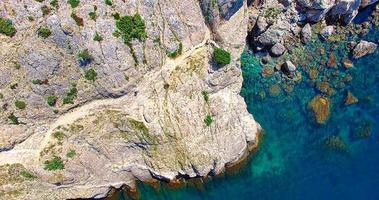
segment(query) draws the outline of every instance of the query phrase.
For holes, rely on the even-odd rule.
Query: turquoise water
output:
[[[242,56],[244,83],[241,93],[244,97],[249,110],[264,129],[264,139],[259,150],[237,174],[214,178],[200,187],[190,185],[177,189],[173,189],[162,185],[158,190],[146,184],[139,184],[140,195],[141,199],[282,199],[379,199],[379,52],[353,61],[354,67],[346,70],[341,63],[343,58],[349,57],[344,40],[333,43],[325,43],[317,39],[303,49],[298,47],[295,51],[299,62],[298,68],[302,76],[302,80],[297,82],[285,80],[279,72],[269,76],[262,76],[263,66],[259,63],[260,58],[247,50]],[[332,105],[329,118],[324,125],[318,125],[308,107],[308,103],[317,94],[329,96]],[[344,104],[348,90],[359,99],[358,103],[348,106]],[[337,60],[337,67],[326,67],[330,52],[335,53]],[[374,30],[368,35],[364,37],[368,40],[373,41],[378,40],[379,34]],[[336,146],[330,145],[330,138],[338,138]],[[310,70],[317,71],[318,76],[311,79]],[[329,87],[325,90],[319,85],[325,81]],[[121,193],[119,199],[124,199]],[[275,61],[270,61],[273,66]]]

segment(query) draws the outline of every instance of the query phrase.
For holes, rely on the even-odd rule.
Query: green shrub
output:
[[[115,20],[119,20],[121,18],[119,13],[117,11],[116,13],[112,13],[112,15]]]
[[[45,0],[34,0],[41,3]]]
[[[208,114],[204,120],[204,124],[205,122],[206,126],[210,126],[213,122],[213,120],[212,116],[209,115]]]
[[[78,6],[80,2],[80,0],[68,0],[68,2],[71,6],[73,8],[79,7]]]
[[[77,55],[77,57],[81,66],[85,66],[89,64],[90,64],[91,60],[92,62],[92,57],[88,50],[89,49],[84,49],[86,50],[79,51]]]
[[[69,151],[66,155],[68,158],[72,158],[76,156],[76,151],[72,149],[70,150]]]
[[[46,38],[50,36],[51,34],[51,33],[50,29],[49,29],[45,27],[40,27],[38,30],[38,36],[44,38]]]
[[[125,16],[116,21],[116,26],[121,35],[123,39],[125,44],[129,44],[130,43],[132,39],[137,39],[141,41],[144,41],[147,37],[146,28],[145,23],[141,16],[138,13],[132,16]]]
[[[89,15],[90,19],[94,20],[95,22],[96,20],[97,16],[96,12],[90,12]]]
[[[105,0],[105,4],[109,6],[112,6],[112,0]]]
[[[205,101],[208,102],[209,100],[209,95],[208,91],[202,91],[202,94]]]
[[[85,60],[90,60],[92,58],[88,50],[89,49],[84,49],[86,50],[79,51],[78,56],[77,54],[78,59]]]
[[[34,21],[34,18],[32,16],[28,16],[27,19],[30,21]]]
[[[180,43],[178,49],[177,49],[174,51],[169,53],[168,56],[172,58],[175,58],[181,55],[182,53],[183,46],[182,43]]]
[[[76,84],[72,84],[72,85],[69,91],[66,95],[63,100],[63,104],[72,104],[74,103],[73,101],[75,97],[76,99],[77,95],[77,91]]]
[[[26,103],[23,101],[18,100],[15,102],[15,106],[19,109],[25,109],[26,107]]]
[[[41,10],[43,14],[43,16],[45,16],[49,14],[50,14],[51,10],[48,6],[44,5],[46,6],[41,7]]]
[[[10,120],[10,124],[12,124],[16,125],[20,124],[19,119],[18,121],[18,117],[16,117],[13,113],[9,115],[8,118]]]
[[[95,81],[95,80],[97,76],[97,72],[93,69],[89,69],[85,71],[85,77],[86,79],[91,81]]]
[[[21,171],[20,174],[20,176],[28,179],[33,179],[37,178],[35,175],[27,171]]]
[[[56,8],[58,8],[59,7],[58,0],[52,0],[50,3],[50,5]]]
[[[15,27],[13,26],[12,21],[8,20],[10,19],[5,19],[1,17],[0,18],[0,33],[10,37],[13,37],[15,35],[16,31]]]
[[[71,15],[72,19],[75,21],[78,26],[84,26],[84,22],[83,18],[81,18],[78,16],[77,16],[75,12],[72,12]]]
[[[97,32],[96,31],[93,39],[93,40],[99,42],[101,42],[103,39],[103,37]]]
[[[55,106],[57,101],[57,97],[53,95],[51,95],[47,97],[47,101],[48,105],[53,107],[54,106]]]
[[[64,139],[65,135],[63,132],[58,131],[53,133],[53,137],[59,141],[62,141]]]
[[[49,171],[62,170],[64,169],[64,164],[61,158],[56,156],[54,156],[53,159],[45,161],[44,164],[45,165],[44,169]]]
[[[230,53],[221,48],[216,48],[214,51],[213,57],[214,55],[214,59],[218,64],[225,65],[230,64],[231,60],[231,56]]]
[[[0,99],[3,99],[4,97],[4,96],[1,92],[0,94]]]

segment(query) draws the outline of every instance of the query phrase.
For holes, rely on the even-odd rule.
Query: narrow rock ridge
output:
[[[58,1],[58,6],[45,2],[17,2],[5,0],[0,2],[0,17],[11,20],[17,31],[13,37],[0,34],[0,55],[1,61],[0,88],[2,109],[0,113],[0,178],[0,197],[8,199],[44,199],[99,198],[106,196],[112,187],[118,188],[124,185],[135,188],[135,180],[149,181],[153,178],[168,181],[181,177],[189,178],[206,176],[211,173],[219,174],[225,170],[225,166],[236,164],[258,145],[258,135],[261,128],[247,111],[245,102],[239,94],[242,82],[239,58],[244,49],[247,32],[247,6],[245,1],[219,1],[223,9],[214,14],[210,32],[198,1],[178,1],[174,0],[153,2],[148,1],[128,2],[114,1],[112,6],[106,6],[103,0],[81,0],[77,7],[71,6],[65,1]],[[139,14],[146,24],[146,38],[142,41],[135,38],[126,45],[116,31],[117,12],[121,16]],[[224,66],[217,65],[213,59],[213,51],[217,46],[231,52],[231,63]],[[96,72],[95,78],[91,81],[87,73],[91,70]],[[47,28],[51,33],[43,37],[42,28]],[[25,108],[18,107],[16,101],[26,102]],[[48,101],[49,97],[56,97],[54,104]],[[83,58],[86,49],[90,55]],[[94,39],[96,34],[102,38]]]

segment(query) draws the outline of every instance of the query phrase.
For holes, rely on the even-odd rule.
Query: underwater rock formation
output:
[[[312,112],[314,116],[315,120],[318,124],[325,124],[328,119],[330,114],[331,104],[329,99],[320,95],[316,95],[309,103],[309,105],[308,105]]]

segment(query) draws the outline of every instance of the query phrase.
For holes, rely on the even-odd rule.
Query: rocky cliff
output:
[[[156,179],[169,181],[181,177],[196,177],[220,173],[228,166],[241,160],[248,151],[257,146],[260,127],[247,111],[243,98],[239,96],[242,80],[239,57],[244,48],[247,31],[247,6],[245,1],[226,1],[210,2],[166,0],[162,1],[88,0],[32,0],[24,1],[2,0],[0,4],[1,29],[0,40],[0,97],[0,199],[43,199],[96,198],[105,197],[111,186],[118,187],[125,184],[133,188],[135,179],[144,180]],[[220,66],[213,60],[213,50],[219,47],[231,53],[230,64]],[[207,3],[214,9],[208,12]]]

